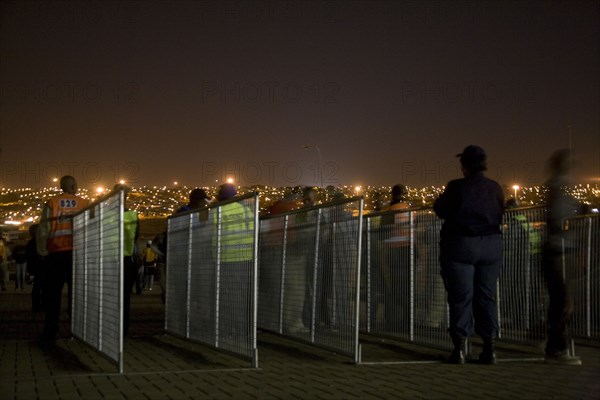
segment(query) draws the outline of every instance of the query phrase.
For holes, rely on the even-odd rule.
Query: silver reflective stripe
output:
[[[71,229],[61,229],[63,230],[59,230],[51,232],[49,236],[47,237],[51,238],[59,236],[69,236],[73,234],[73,230]]]

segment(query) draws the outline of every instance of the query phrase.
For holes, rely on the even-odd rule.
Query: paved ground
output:
[[[30,312],[30,291],[18,292],[11,289],[0,294],[0,395],[1,399],[179,399],[469,399],[600,399],[600,346],[577,346],[578,355],[583,358],[583,366],[561,366],[544,364],[539,349],[499,349],[501,362],[493,367],[471,364],[459,366],[440,363],[445,352],[367,337],[361,338],[364,364],[354,365],[344,357],[268,333],[259,333],[259,369],[252,369],[249,362],[162,334],[162,316],[164,310],[157,290],[133,297],[131,336],[124,341],[124,374],[118,374],[114,365],[79,342],[68,338],[68,323],[65,312],[61,328],[61,338],[54,348],[41,348],[35,340],[41,331],[43,315]]]

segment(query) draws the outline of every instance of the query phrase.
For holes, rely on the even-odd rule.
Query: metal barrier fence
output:
[[[451,348],[450,339],[446,331],[449,321],[444,285],[439,272],[439,233],[442,221],[430,210],[414,210],[377,213],[366,215],[364,233],[365,241],[363,257],[365,266],[362,271],[361,294],[362,312],[361,329],[367,333],[398,338],[412,342],[443,348]]]
[[[590,215],[570,219],[569,224],[569,229],[572,233],[566,249],[572,249],[571,258],[571,264],[565,271],[568,280],[571,284],[569,288],[574,300],[575,308],[570,331],[574,338],[600,340],[600,215]]]
[[[259,269],[259,293],[258,324],[260,328],[336,351],[352,357],[355,362],[360,362],[358,315],[362,212],[363,201],[360,197],[344,201],[298,210],[262,219],[260,228]],[[358,209],[358,216],[352,215]]]
[[[165,328],[167,332],[251,359],[254,367],[258,367],[256,336],[256,292],[258,228],[258,194],[251,194],[216,204],[208,208],[170,217],[168,221],[166,305]]]
[[[361,329],[368,333],[394,337],[416,343],[447,349],[452,347],[447,330],[449,322],[444,284],[439,272],[439,234],[442,221],[429,209],[369,214],[365,216],[363,264],[361,279]],[[498,287],[498,307],[501,339],[507,341],[526,344],[537,343],[546,336],[545,326],[547,307],[547,298],[541,263],[542,248],[545,238],[545,207],[508,210],[503,220],[504,264]],[[575,311],[571,331],[572,337],[598,339],[600,330],[600,216],[575,217],[569,221],[570,234],[565,249],[565,274],[575,301]]]
[[[547,294],[542,267],[542,251],[546,236],[545,222],[546,218],[546,209],[542,207],[527,208],[507,210],[504,215],[503,222],[504,261],[497,291],[500,330],[499,336],[502,340],[520,343],[532,344],[538,342],[546,337]]]
[[[74,336],[91,346],[110,359],[116,362],[120,373],[123,373],[123,352],[122,323],[123,303],[122,295],[123,275],[123,221],[124,193],[121,191],[84,210],[73,217],[73,291],[71,332]]]

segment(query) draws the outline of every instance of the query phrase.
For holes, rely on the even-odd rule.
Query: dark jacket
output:
[[[441,232],[441,237],[446,238],[458,236],[483,236],[502,233],[500,227],[504,210],[504,197],[502,189],[498,183],[486,177],[480,172],[461,179],[450,181],[445,190],[435,202],[434,209],[437,215],[444,220]]]

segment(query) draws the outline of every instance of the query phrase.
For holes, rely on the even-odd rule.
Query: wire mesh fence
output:
[[[73,292],[72,335],[88,344],[118,364],[119,372],[123,371],[123,348],[122,327],[123,301],[122,296],[123,274],[123,213],[124,193],[121,191],[74,216],[73,223]]]
[[[294,211],[261,219],[259,259],[259,298],[258,319],[259,327],[352,356],[356,362],[361,358],[358,342],[358,290],[359,284],[362,212],[362,199],[356,198],[343,201]]]
[[[256,331],[256,283],[258,224],[258,195],[252,194],[217,204],[208,208],[171,217],[168,222],[167,273],[165,331],[227,351],[252,360],[253,364],[257,368]]]

